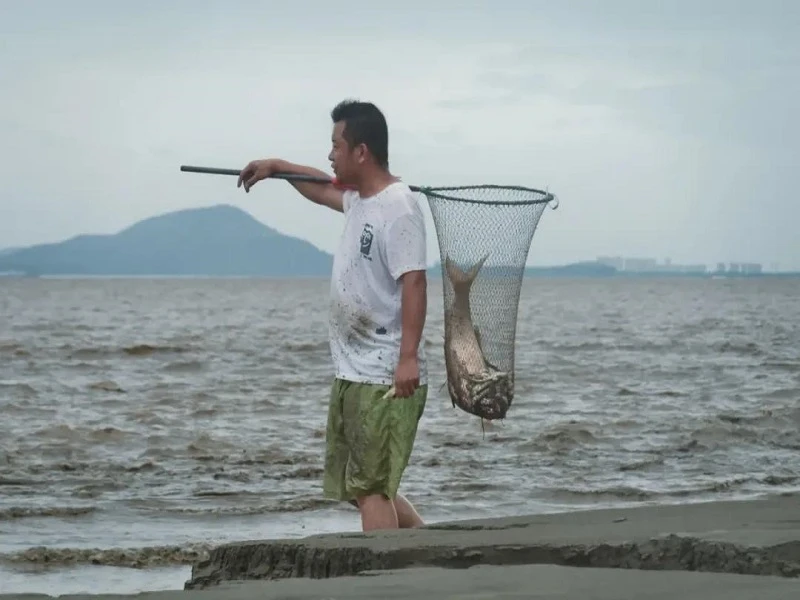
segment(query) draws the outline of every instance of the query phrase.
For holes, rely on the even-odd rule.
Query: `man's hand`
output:
[[[395,391],[394,396],[400,398],[411,396],[419,385],[419,366],[417,356],[401,356],[395,374],[394,383]]]
[[[277,165],[278,161],[273,159],[252,160],[241,172],[237,182],[237,189],[243,185],[246,193],[248,193],[250,188],[259,181],[269,177],[278,170]]]
[[[322,180],[331,179],[326,173],[312,167],[292,163],[282,159],[272,158],[251,161],[240,173],[237,183],[237,188],[243,185],[246,192],[259,181],[272,176],[277,172],[311,176]],[[344,212],[343,191],[330,183],[322,183],[290,180],[289,183],[303,196],[314,203],[328,207],[339,212]]]

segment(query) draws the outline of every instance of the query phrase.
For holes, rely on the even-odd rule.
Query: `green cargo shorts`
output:
[[[335,379],[331,391],[327,424],[325,464],[323,480],[323,495],[327,498],[352,502],[359,496],[382,494],[391,499],[396,496],[402,475],[406,468],[414,445],[418,423],[423,413],[427,397],[427,385],[419,386],[413,395],[405,398],[390,397],[385,400],[381,399],[391,386],[385,385],[358,383]]]

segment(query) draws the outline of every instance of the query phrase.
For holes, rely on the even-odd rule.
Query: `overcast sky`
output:
[[[246,195],[235,187],[235,178],[181,173],[181,163],[241,169],[252,158],[278,156],[329,170],[330,108],[346,96],[375,101],[385,112],[390,125],[390,159],[393,172],[414,184],[509,183],[549,189],[560,197],[559,209],[545,211],[532,245],[530,264],[564,263],[609,254],[670,258],[676,262],[758,261],[800,270],[800,168],[800,2],[714,0],[657,2],[650,0],[487,2],[310,2],[139,0],[135,2],[0,0],[0,247],[58,241],[80,233],[113,233],[140,219],[171,210],[225,203],[240,206],[267,224],[332,252],[343,218],[297,197],[285,182],[263,182]],[[430,225],[430,248],[435,253],[435,232]]]

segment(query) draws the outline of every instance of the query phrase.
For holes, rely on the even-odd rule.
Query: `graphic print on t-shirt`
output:
[[[360,251],[363,257],[372,260],[370,253],[373,240],[373,229],[371,223],[366,223],[362,231],[360,238]]]

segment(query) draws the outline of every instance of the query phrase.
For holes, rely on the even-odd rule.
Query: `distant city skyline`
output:
[[[627,272],[666,272],[703,273],[758,274],[764,272],[780,272],[780,265],[776,262],[769,263],[769,267],[765,269],[763,264],[759,262],[721,261],[716,262],[711,265],[699,262],[686,264],[674,263],[668,256],[660,262],[657,258],[645,257],[632,257],[621,255],[614,256],[597,256],[596,262],[613,267],[620,271]]]

